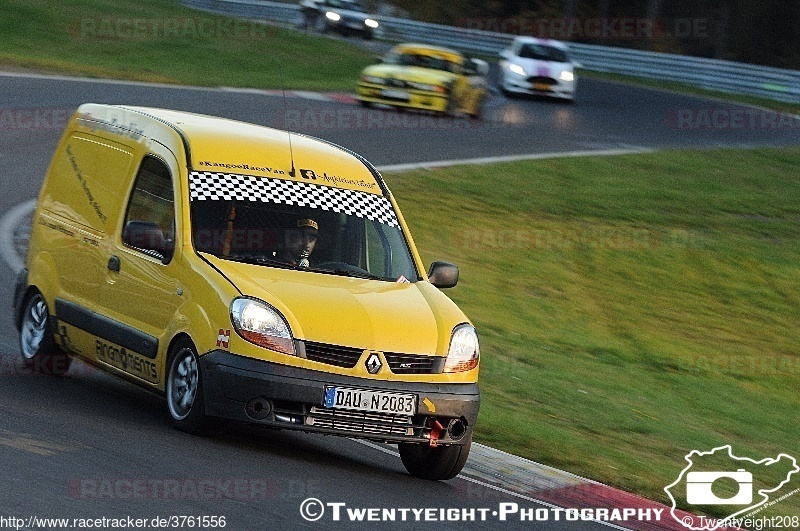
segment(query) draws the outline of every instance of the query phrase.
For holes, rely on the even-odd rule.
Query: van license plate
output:
[[[410,415],[416,414],[417,397],[415,394],[405,394],[380,391],[327,386],[325,390],[325,407],[370,412]]]

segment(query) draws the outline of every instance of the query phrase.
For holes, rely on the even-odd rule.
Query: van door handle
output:
[[[121,263],[119,258],[115,255],[113,255],[109,258],[108,262],[107,267],[110,271],[119,272],[121,267]]]

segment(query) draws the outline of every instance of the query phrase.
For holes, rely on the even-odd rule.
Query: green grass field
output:
[[[673,151],[639,155],[561,159],[420,171],[386,175],[426,261],[445,258],[461,266],[461,282],[448,293],[475,321],[482,340],[482,407],[476,434],[480,442],[662,501],[668,501],[662,489],[677,478],[687,453],[731,444],[738,455],[755,458],[800,454],[796,425],[800,379],[800,342],[796,339],[800,315],[800,149],[764,150]],[[800,514],[800,495],[769,509],[778,514]],[[800,487],[800,473],[791,484]]]
[[[139,0],[129,3],[112,0],[73,0],[61,2],[56,9],[51,0],[4,0],[0,5],[0,65],[87,76],[206,86],[241,86],[259,88],[302,88],[308,90],[353,90],[361,69],[373,60],[373,53],[341,41],[247,21],[238,21],[180,7],[178,0]]]

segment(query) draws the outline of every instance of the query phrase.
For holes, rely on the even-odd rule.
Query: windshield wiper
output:
[[[338,269],[331,272],[336,274],[356,278],[360,278],[374,280],[386,280],[383,278],[375,275],[368,272],[363,272],[351,271]]]
[[[297,266],[281,261],[264,257],[258,257],[242,255],[229,255],[227,256],[219,256],[220,259],[256,265],[266,265],[278,267],[286,269],[296,269]]]
[[[354,278],[360,278],[372,280],[386,280],[382,277],[380,277],[354,266],[352,269],[348,268],[318,268],[312,267],[306,270],[316,272],[325,273]]]

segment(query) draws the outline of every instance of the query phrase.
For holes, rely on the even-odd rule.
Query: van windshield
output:
[[[195,249],[224,259],[272,267],[290,268],[341,275],[390,281],[413,282],[419,278],[406,241],[390,202],[383,196],[298,182],[236,175],[227,175],[199,172],[190,174],[192,238]]]

